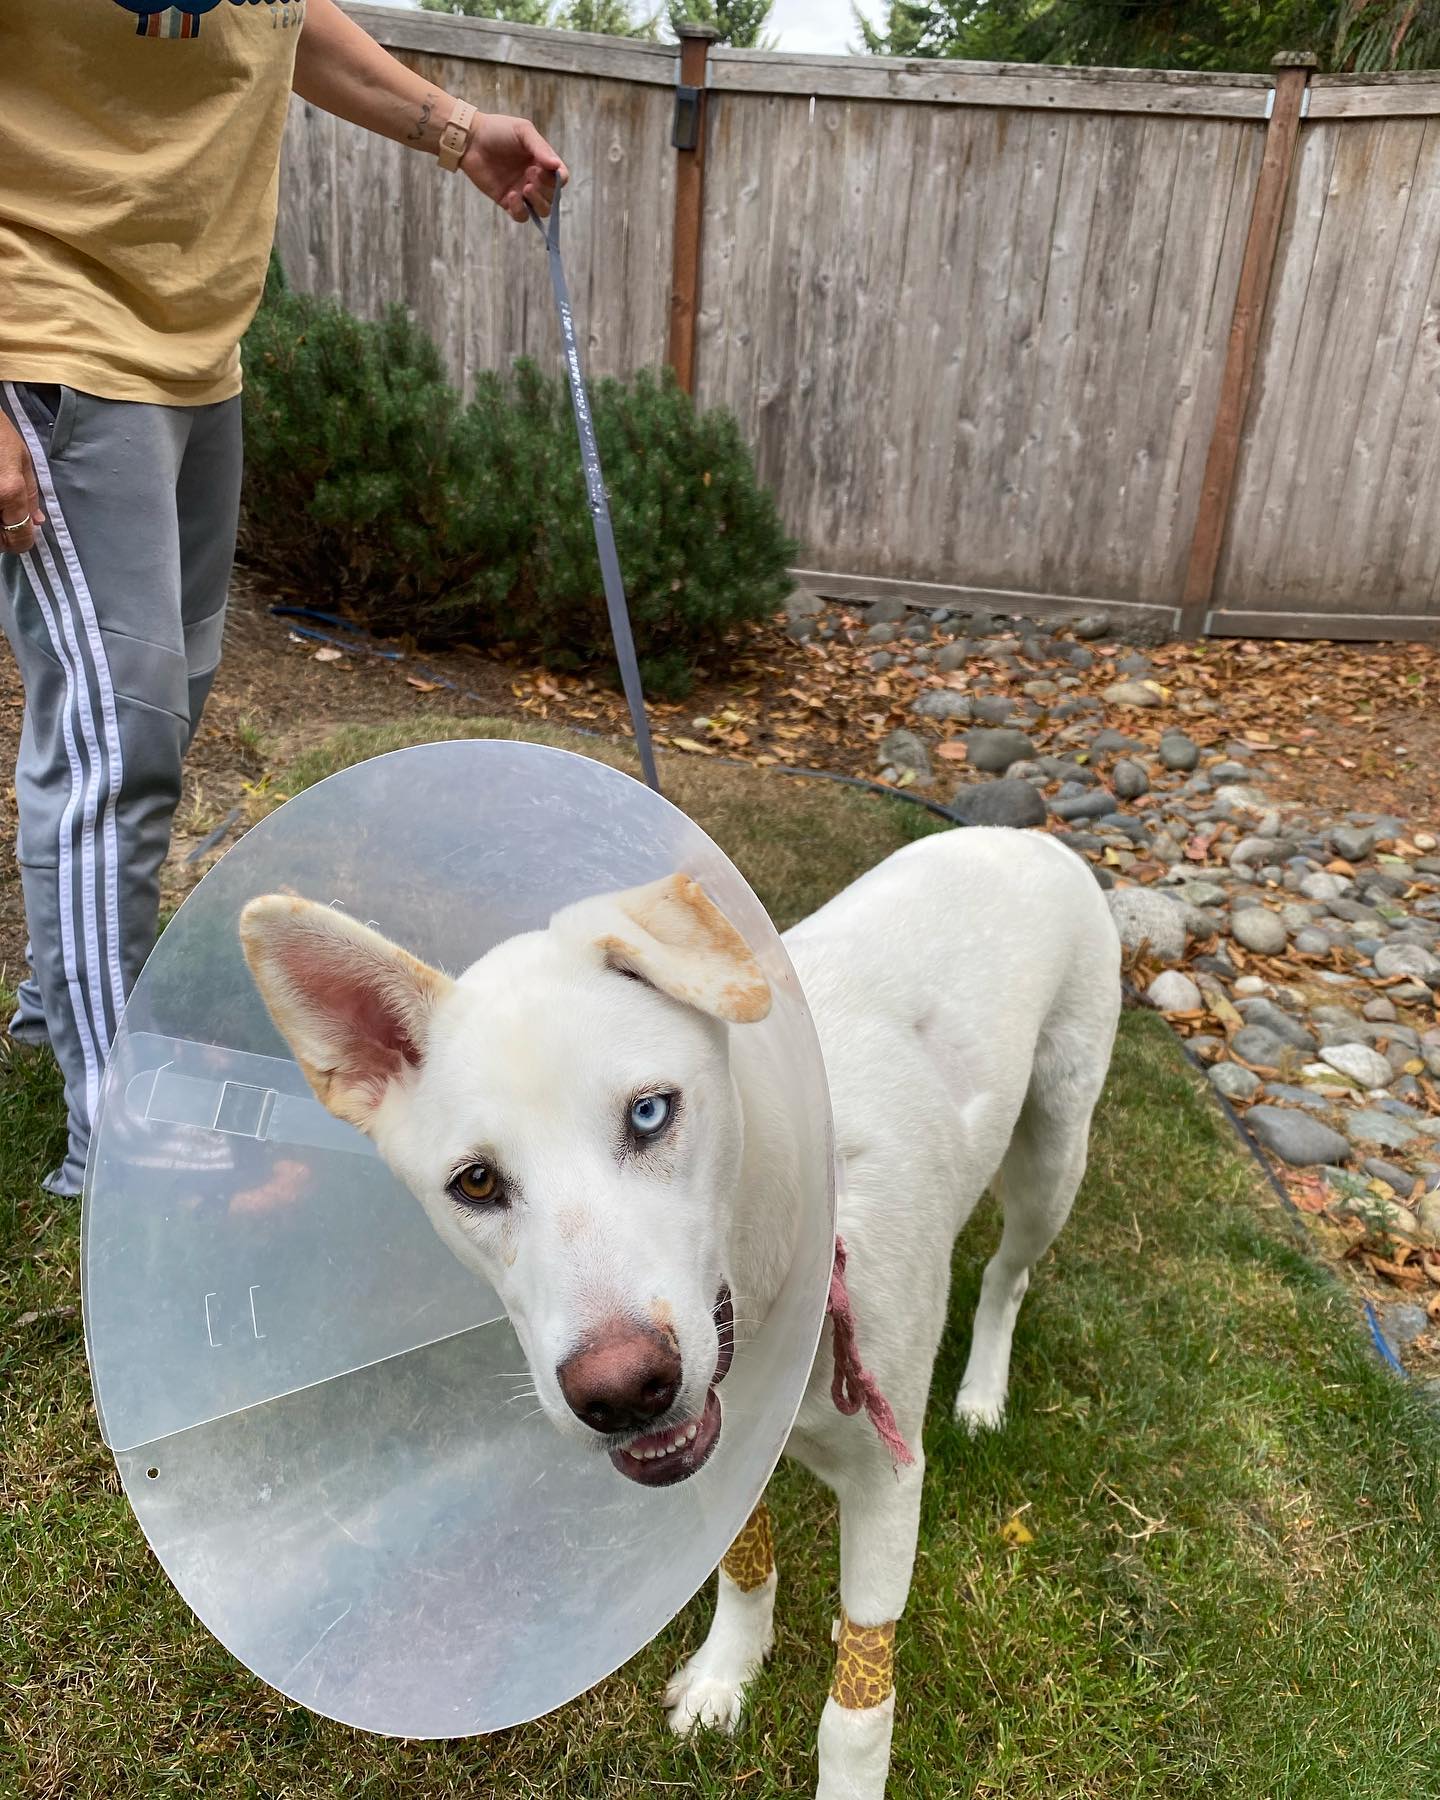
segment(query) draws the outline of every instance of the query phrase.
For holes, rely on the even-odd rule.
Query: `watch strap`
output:
[[[471,128],[476,114],[476,108],[468,102],[458,101],[449,121],[443,129],[439,140],[438,161],[441,169],[452,172],[457,170],[469,141]]]

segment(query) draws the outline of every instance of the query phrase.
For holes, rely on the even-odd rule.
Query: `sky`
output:
[[[768,28],[778,39],[778,48],[782,51],[843,54],[859,36],[854,25],[848,0],[776,0]],[[879,0],[871,0],[865,8],[873,18],[880,16],[884,9]]]

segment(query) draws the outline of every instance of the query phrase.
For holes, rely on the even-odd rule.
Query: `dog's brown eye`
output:
[[[482,1162],[477,1162],[461,1170],[454,1178],[450,1189],[457,1199],[476,1204],[492,1203],[498,1196],[500,1189],[499,1177],[491,1166]]]

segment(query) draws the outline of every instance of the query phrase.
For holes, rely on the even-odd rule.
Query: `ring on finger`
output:
[[[8,534],[18,532],[28,528],[31,522],[27,517],[12,523],[0,523],[0,531]]]

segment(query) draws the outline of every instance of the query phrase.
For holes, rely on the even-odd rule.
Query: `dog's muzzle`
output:
[[[728,1286],[721,1286],[713,1310],[719,1344],[716,1367],[700,1417],[640,1436],[610,1454],[612,1465],[627,1478],[646,1486],[670,1486],[685,1480],[702,1467],[714,1451],[721,1433],[722,1409],[716,1389],[730,1369],[734,1347],[733,1303]]]

